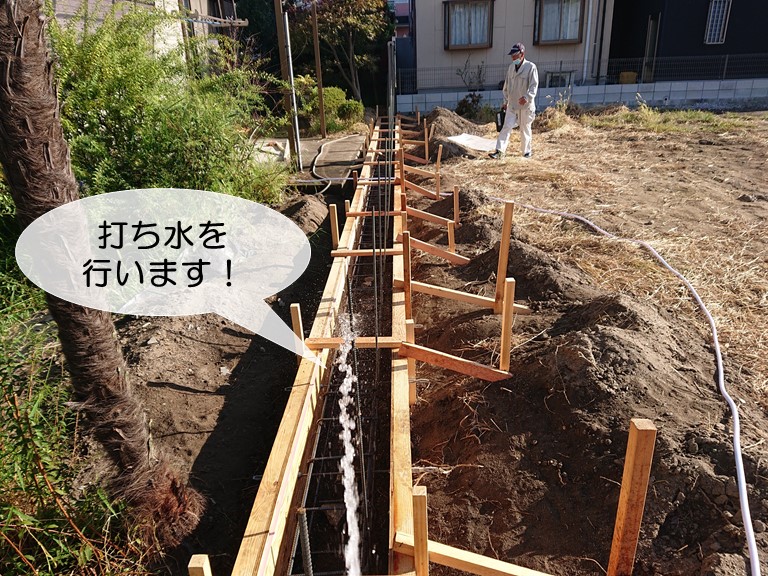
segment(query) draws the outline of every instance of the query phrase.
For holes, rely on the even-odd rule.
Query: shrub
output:
[[[326,128],[329,133],[340,131],[357,122],[362,120],[364,109],[362,103],[355,100],[347,100],[344,90],[334,86],[330,86],[323,89]],[[306,75],[296,77],[294,84],[296,91],[299,110],[299,119],[302,127],[308,129],[310,134],[320,133],[319,102],[318,91],[315,79]]]
[[[323,87],[323,98],[326,117],[338,117],[339,108],[346,102],[346,95],[343,89],[333,86]]]
[[[478,115],[480,111],[480,103],[482,99],[482,95],[476,92],[472,92],[459,101],[455,110],[456,113],[461,116],[470,119],[475,119]]]
[[[189,72],[180,48],[161,55],[152,54],[152,30],[171,21],[166,14],[142,9],[128,9],[122,17],[108,13],[100,27],[93,29],[87,20],[74,19],[66,27],[53,22],[51,26],[53,45],[59,64],[57,72],[62,100],[62,124],[71,149],[73,169],[86,195],[122,189],[153,187],[173,187],[205,189],[245,196],[258,201],[274,201],[282,180],[271,174],[265,179],[264,171],[253,160],[249,135],[255,128],[273,127],[275,123],[263,97],[264,85],[271,80],[254,66],[232,66],[233,46],[223,39],[216,47],[210,43],[196,43],[196,52],[207,50],[199,60],[207,63],[207,74],[199,78]]]
[[[356,100],[347,100],[341,104],[338,110],[338,117],[347,124],[350,125],[363,120],[364,110],[363,104]]]

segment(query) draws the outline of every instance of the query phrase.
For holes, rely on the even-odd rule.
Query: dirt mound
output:
[[[307,195],[301,195],[286,201],[279,209],[285,216],[293,220],[301,229],[307,235],[312,234],[318,229],[328,215],[328,207],[326,202],[321,196]]]
[[[463,133],[478,135],[482,135],[484,129],[479,125],[472,121],[464,118],[449,109],[437,107],[426,117],[428,126],[434,138],[445,138]]]
[[[430,494],[430,528],[436,540],[553,574],[600,574],[609,556],[630,418],[651,418],[659,428],[635,574],[726,574],[736,566],[743,571],[743,540],[731,445],[726,432],[727,410],[712,380],[714,361],[709,345],[689,320],[672,317],[667,311],[622,295],[598,291],[580,270],[560,264],[513,232],[507,273],[517,279],[516,300],[536,310],[532,316],[515,316],[511,378],[495,385],[423,365],[418,370],[419,401],[413,412],[414,461]],[[420,296],[414,301],[418,342],[487,364],[498,364],[500,317],[466,304]],[[414,279],[493,296],[501,219],[489,215],[481,191],[461,195],[463,232],[483,249],[466,267],[416,266]],[[765,463],[745,453],[746,473],[761,533],[768,513],[758,503],[768,496],[768,487],[759,481],[768,471]],[[447,213],[447,204],[434,203],[435,212]],[[455,574],[450,569],[436,568],[438,574]]]
[[[477,155],[476,151],[469,150],[449,140],[448,136],[457,136],[463,133],[481,136],[485,134],[485,125],[480,125],[470,120],[464,118],[452,111],[438,106],[426,118],[431,135],[430,144],[430,159],[435,161],[439,145],[443,145],[442,159],[446,160],[455,157],[464,157],[473,158]]]

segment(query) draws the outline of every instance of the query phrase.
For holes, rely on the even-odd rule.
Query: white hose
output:
[[[716,360],[716,373],[719,390],[729,407],[733,418],[733,443],[738,489],[742,518],[748,547],[751,572],[752,576],[760,576],[761,572],[756,542],[749,507],[740,438],[740,420],[737,406],[725,387],[722,357],[715,322],[706,306],[693,286],[688,279],[675,269],[648,243],[642,240],[621,238],[603,229],[589,220],[576,214],[541,208],[525,204],[514,202],[518,206],[532,211],[559,216],[568,219],[580,222],[601,234],[609,238],[633,243],[645,249],[666,268],[681,280],[691,294],[708,321],[712,334]],[[508,201],[501,198],[489,197],[493,200],[504,202]]]

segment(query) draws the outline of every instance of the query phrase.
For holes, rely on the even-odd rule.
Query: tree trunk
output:
[[[83,410],[95,435],[105,446],[120,468],[114,495],[127,500],[137,525],[144,531],[144,542],[158,541],[161,546],[175,546],[196,527],[205,505],[200,494],[180,481],[163,458],[150,457],[150,439],[142,406],[134,396],[110,314],[70,303],[46,294],[50,311],[58,327],[59,337],[71,376],[77,406]],[[78,198],[78,188],[71,169],[68,149],[58,115],[58,104],[53,84],[54,75],[45,40],[45,18],[40,12],[40,0],[0,0],[0,159],[14,200],[19,221],[24,228],[42,214]]]
[[[359,72],[357,66],[355,50],[355,40],[353,31],[349,31],[347,35],[349,62],[349,66],[350,76],[352,80],[352,85],[353,97],[358,101],[362,102],[359,76]]]

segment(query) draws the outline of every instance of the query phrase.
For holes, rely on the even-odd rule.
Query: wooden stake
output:
[[[358,173],[357,171],[353,171],[352,176],[353,174],[353,186],[355,191],[357,190],[358,186]]]
[[[611,576],[631,576],[633,567],[646,496],[652,461],[656,434],[656,427],[650,419],[631,419],[630,429],[615,526],[607,574]]]
[[[425,159],[429,162],[429,137],[426,117],[423,121],[424,131],[424,147]]]
[[[351,212],[351,204],[350,200],[345,200],[344,202],[345,210],[345,214]]]
[[[332,249],[337,249],[339,245],[339,224],[336,204],[331,203],[329,207],[331,230]]]
[[[459,226],[459,219],[460,215],[459,204],[459,186],[455,185],[453,189],[453,217],[456,228]]]
[[[448,247],[449,252],[454,253],[456,252],[455,239],[455,225],[453,221],[449,221],[447,224],[448,232],[448,243],[449,249]]]
[[[440,195],[441,188],[440,165],[443,148],[443,144],[439,144],[438,151],[436,161],[436,173],[435,177],[436,181],[436,193],[439,198]],[[435,126],[433,123],[433,130]]]
[[[404,157],[405,153],[403,148],[399,148],[399,177],[402,184],[403,182],[403,188],[405,188],[405,172]]]
[[[299,339],[304,342],[304,337],[303,324],[301,316],[300,303],[292,303],[290,307],[292,326],[294,332]],[[300,365],[303,357],[301,354],[297,354],[297,361]]]
[[[512,325],[514,313],[515,280],[512,278],[506,278],[505,285],[503,303],[501,338],[500,369],[504,371],[509,371],[510,365],[511,342],[512,334]]]
[[[409,388],[409,401],[410,405],[415,404],[417,397],[416,390],[415,375],[416,361],[410,357],[408,360],[408,375],[410,387]],[[415,343],[415,322],[412,318],[405,321],[406,327],[406,341],[409,343]]]
[[[412,296],[411,287],[411,244],[410,233],[405,230],[402,234],[404,275],[405,311],[405,318],[407,320],[412,318],[412,305],[411,300]]]
[[[420,122],[420,113],[419,108],[420,107],[416,106],[416,123],[419,124]]]
[[[428,523],[427,500],[427,490],[425,486],[413,486],[413,512],[414,534],[414,559],[416,576],[428,576],[429,570],[428,541]]]
[[[504,284],[507,275],[507,271],[512,225],[514,206],[514,202],[506,202],[504,208],[504,213],[498,262],[494,312],[500,314],[502,307],[502,303]]]
[[[403,232],[408,230],[407,214],[408,210],[407,203],[407,195],[404,190],[400,195],[401,206],[402,216],[402,230]]]
[[[212,576],[209,557],[205,554],[194,554],[191,558],[188,564],[188,572],[189,576]]]

